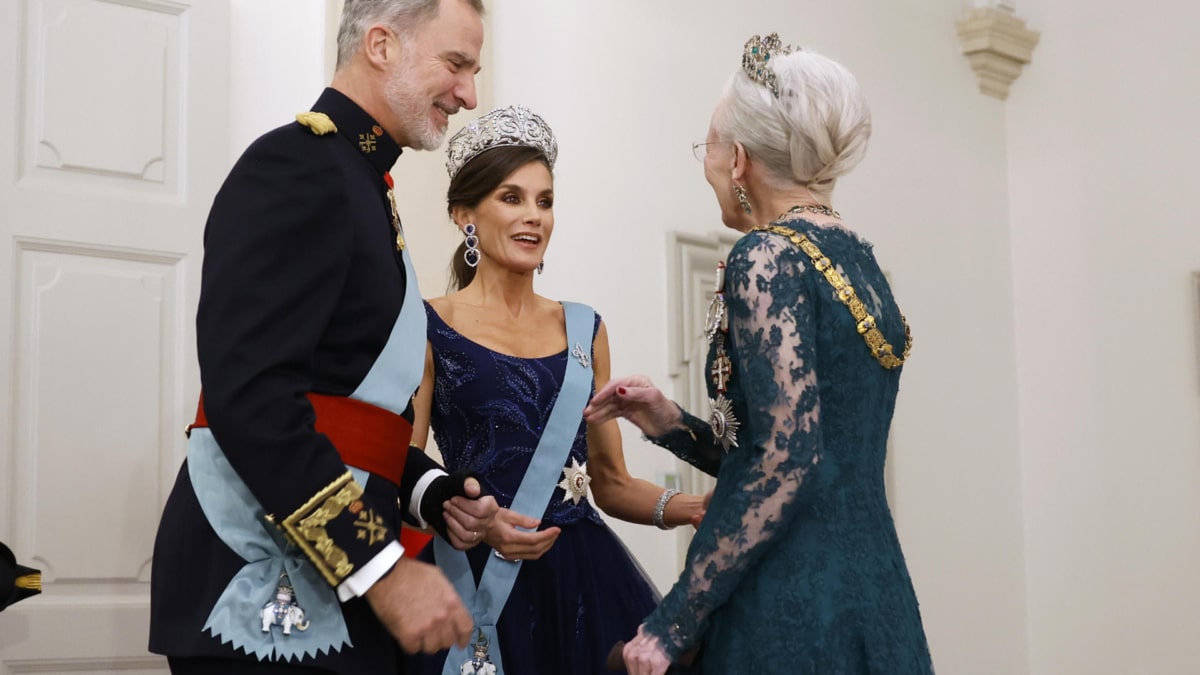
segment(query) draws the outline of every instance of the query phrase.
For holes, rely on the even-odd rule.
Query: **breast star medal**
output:
[[[710,398],[710,412],[709,423],[714,435],[715,441],[719,443],[727,453],[731,447],[737,447],[736,434],[740,424],[733,413],[731,401],[721,393],[714,399]]]
[[[587,472],[587,463],[580,464],[576,458],[572,458],[572,465],[563,469],[563,478],[557,485],[565,491],[563,502],[570,500],[576,505],[586,496],[591,479]]]

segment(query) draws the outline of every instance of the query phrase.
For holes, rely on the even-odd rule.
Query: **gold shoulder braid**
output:
[[[337,128],[334,122],[325,113],[312,112],[300,112],[296,116],[297,122],[306,127],[314,134],[318,136],[336,132]]]
[[[857,323],[857,332],[862,336],[872,354],[885,369],[893,369],[903,364],[908,358],[912,344],[911,331],[902,313],[901,318],[905,328],[905,346],[902,354],[898,357],[893,353],[893,348],[876,326],[876,321],[856,294],[854,288],[845,280],[832,263],[810,239],[792,229],[781,225],[756,226],[752,231],[767,231],[784,236],[809,256],[815,267],[835,290],[840,301],[847,307]]]

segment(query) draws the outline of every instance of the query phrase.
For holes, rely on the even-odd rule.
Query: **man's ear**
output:
[[[381,24],[375,24],[368,29],[363,38],[363,50],[369,63],[378,68],[382,68],[391,60],[397,58],[399,43],[392,43],[392,37],[400,38],[393,31]]]

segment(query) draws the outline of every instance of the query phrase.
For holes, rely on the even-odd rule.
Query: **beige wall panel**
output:
[[[18,504],[17,540],[22,551],[40,566],[47,582],[90,579],[146,581],[158,510],[166,488],[159,481],[160,448],[171,444],[162,402],[176,387],[177,324],[180,310],[175,256],[22,241],[18,250],[17,357],[18,362],[14,488],[26,495]],[[86,513],[87,527],[79,526]]]
[[[24,153],[21,172],[30,178],[63,188],[120,189],[162,195],[175,194],[179,189],[182,145],[180,141],[182,57],[181,4],[146,0],[124,4],[91,0],[39,0],[27,3],[23,47],[25,85],[21,100],[24,118]],[[79,46],[86,46],[86,54],[80,55]]]

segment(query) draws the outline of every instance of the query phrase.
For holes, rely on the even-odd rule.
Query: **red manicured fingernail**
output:
[[[618,387],[617,389],[617,393],[621,395],[625,395],[627,390],[623,387]]]

